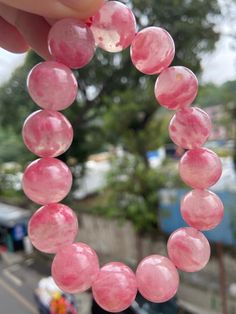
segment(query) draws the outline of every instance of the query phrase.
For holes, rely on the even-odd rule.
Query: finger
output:
[[[58,20],[59,19],[46,18],[45,19],[50,26],[54,25]]]
[[[46,60],[51,59],[51,56],[48,49],[48,35],[50,28],[50,26],[44,18],[40,16],[21,11],[20,10],[16,21],[15,24],[17,28],[23,36],[26,41],[33,50],[37,53],[44,59]]]
[[[36,51],[39,55],[45,59],[50,59],[50,56],[47,45],[47,39],[50,28],[50,26],[47,22],[43,17],[32,14],[7,6],[3,4],[0,4],[0,15],[10,24],[17,28],[17,29],[31,48]]]
[[[13,26],[0,17],[0,30],[1,28],[0,37],[0,46],[5,49],[11,52],[17,53],[21,53],[26,52],[29,48],[29,47],[24,39],[17,29]]]
[[[68,17],[76,17],[80,19],[85,19],[91,16],[101,7],[105,0],[41,0],[37,1],[33,0],[0,0],[1,3],[11,6],[18,9],[39,15],[49,18],[58,19]]]

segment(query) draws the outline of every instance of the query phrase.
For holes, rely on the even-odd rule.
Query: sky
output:
[[[17,67],[24,62],[25,56],[25,54],[14,54],[9,52],[5,50],[0,48],[0,85],[5,82],[9,79],[12,73],[16,68]]]
[[[221,34],[220,39],[216,44],[215,52],[203,56],[201,64],[203,69],[202,82],[212,82],[219,85],[223,83],[228,80],[236,80],[236,26],[235,22],[236,10],[236,4],[235,0],[218,0],[221,10],[221,18],[217,22],[215,27],[216,31]]]
[[[218,43],[216,44],[216,48],[214,52],[210,54],[203,56],[201,64],[203,69],[202,80],[203,83],[211,82],[220,85],[225,82],[229,80],[236,80],[236,52],[232,38],[222,37]]]
[[[221,6],[222,10],[224,14],[223,18],[219,22],[217,26],[217,30],[223,34],[220,39],[216,45],[216,49],[213,53],[202,56],[202,61],[201,63],[203,71],[201,82],[206,83],[211,82],[219,85],[229,80],[236,80],[236,39],[227,35],[232,32],[232,28],[235,23],[231,23],[234,21],[229,19],[227,12],[228,2],[233,3],[231,0],[218,0]],[[15,68],[24,62],[25,54],[13,54],[6,51],[0,48],[0,85],[8,80]],[[235,4],[232,11],[234,17],[236,14],[236,6]],[[236,34],[236,30],[234,30]]]

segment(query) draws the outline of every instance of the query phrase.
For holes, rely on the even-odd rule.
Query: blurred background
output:
[[[63,112],[73,124],[75,135],[72,146],[61,158],[70,166],[74,176],[74,185],[70,196],[63,202],[77,211],[80,227],[78,241],[85,242],[97,250],[102,263],[113,260],[125,262],[134,269],[141,258],[153,253],[166,255],[166,241],[170,233],[177,228],[185,225],[179,214],[179,200],[188,191],[178,176],[177,165],[183,151],[172,143],[168,135],[168,124],[173,114],[160,107],[154,98],[153,88],[156,77],[145,76],[135,70],[130,61],[129,50],[112,55],[98,49],[94,60],[82,70],[75,72],[79,86],[78,98],[72,106]],[[225,206],[225,217],[220,226],[206,234],[212,245],[212,257],[207,267],[202,272],[191,274],[181,272],[181,284],[176,298],[164,304],[156,305],[146,302],[139,296],[133,306],[125,313],[142,314],[176,313],[217,314],[236,314],[236,175],[235,171],[236,151],[236,0],[145,0],[123,1],[133,9],[140,29],[149,25],[165,27],[174,38],[176,45],[176,57],[173,64],[186,66],[196,73],[200,83],[199,94],[194,104],[204,109],[212,118],[214,126],[211,136],[206,146],[219,154],[223,164],[223,174],[221,180],[212,188],[222,199]],[[0,291],[1,313],[22,314],[44,312],[51,295],[57,300],[54,284],[49,277],[52,256],[45,255],[33,249],[27,236],[27,220],[38,207],[26,198],[21,189],[21,178],[25,166],[35,158],[25,147],[21,138],[22,125],[27,116],[38,108],[29,97],[26,87],[27,74],[41,59],[32,52],[22,55],[14,55],[0,49],[0,255]],[[95,305],[89,292],[74,298],[71,303],[75,305],[75,314],[105,313]]]

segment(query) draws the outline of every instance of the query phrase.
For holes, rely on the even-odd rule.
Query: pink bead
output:
[[[205,189],[215,184],[219,179],[222,173],[222,166],[220,158],[212,151],[208,149],[204,148],[200,148],[187,151],[180,160],[179,167],[180,176],[185,183],[195,189]]]
[[[62,64],[57,62],[51,61],[47,61],[37,64],[31,71],[28,76],[27,85],[29,93],[32,98],[38,105],[44,109],[55,110],[59,111],[65,109],[71,105],[75,100],[77,95],[78,87],[76,79],[72,72],[69,68]]]
[[[175,47],[173,39],[167,31],[161,28],[157,27],[149,27],[142,30],[137,34],[132,43],[131,48],[131,58],[134,65],[138,70],[146,74],[150,75],[159,73],[169,66],[173,60],[175,53]]]
[[[69,169],[66,164],[59,160],[54,158],[41,158],[43,159],[38,159],[29,164],[24,173],[22,183],[23,189],[28,198],[38,204],[45,205],[51,203],[55,203],[59,202],[66,197],[69,192],[71,188],[72,182],[72,175]]]
[[[59,21],[54,24],[51,29],[48,37],[49,51],[56,61],[60,62],[68,66],[68,67],[76,69],[81,68],[88,64],[92,59],[94,55],[95,51],[95,41],[92,33],[89,27],[84,23],[76,19],[72,18],[68,18]]]
[[[129,46],[134,38],[136,33],[136,21],[134,16],[131,10],[125,5],[117,1],[109,1],[104,4],[94,17],[92,24],[91,29],[93,33],[95,40],[99,47],[109,52],[119,52],[123,50]]]
[[[137,285],[135,276],[132,270],[127,266],[121,263],[115,262],[110,263],[102,267],[92,286],[92,290],[95,301],[105,310],[109,312],[116,313],[123,311],[131,305],[135,299],[137,292]]]
[[[73,138],[73,131],[72,127],[70,123],[65,116],[58,112],[54,111],[45,110],[41,111],[41,110],[33,113],[27,118],[24,124],[22,132],[24,142],[28,149],[35,154],[41,157],[55,157],[60,155],[64,153],[70,146],[72,142]]]
[[[176,266],[178,268],[184,271],[189,272],[195,272],[200,270],[204,268],[208,262],[210,257],[210,246],[208,241],[204,235],[201,232],[189,227],[185,228],[181,228],[172,233],[168,241],[167,246],[168,253],[169,257]]]
[[[76,243],[64,247],[58,251],[53,261],[52,266],[52,275],[57,285],[61,289],[65,292],[72,293],[80,293],[85,291],[90,288],[97,275],[99,271],[99,263],[98,258],[94,250],[87,245],[83,243]]]
[[[211,120],[208,114],[202,110],[196,107],[185,108],[181,110],[176,113],[170,122],[169,127],[169,134],[173,142],[177,145],[183,148],[187,149],[191,149],[201,147],[207,140],[210,134],[212,125]]]
[[[78,223],[77,218],[74,212],[68,207],[62,204],[49,204],[38,209],[31,218],[28,225],[28,231],[30,239],[33,245],[39,250],[46,253],[55,253],[62,247],[73,243],[77,234],[78,230]]]
[[[155,94],[156,98],[160,105],[167,108],[171,110],[175,110],[183,108],[189,105],[193,102],[197,95],[198,89],[198,81],[196,77],[192,71],[185,67],[181,66],[173,66],[163,71],[158,78],[155,85]]]
[[[221,221],[223,217],[224,213],[224,208],[222,203],[219,197],[215,194],[207,190],[193,190],[186,195],[183,199],[181,203],[181,213],[183,218],[187,224],[196,229],[201,230],[210,230],[216,227]]]
[[[169,259],[163,256],[157,255],[152,255],[143,259],[138,266],[136,273],[137,282],[139,291],[143,297],[152,302],[158,303],[165,302],[169,300],[176,294],[179,284],[179,276],[175,266]]]

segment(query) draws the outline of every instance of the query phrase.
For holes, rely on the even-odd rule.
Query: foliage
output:
[[[225,119],[220,122],[227,126],[233,123],[234,127],[232,131],[233,135],[234,143],[234,151],[233,155],[235,167],[236,170],[236,81],[229,81],[220,86],[217,86],[213,84],[208,84],[200,88],[198,97],[196,101],[201,107],[208,106],[212,106],[220,104],[224,106],[226,112]]]
[[[103,212],[106,216],[123,220],[127,219],[132,221],[138,232],[142,232],[156,230],[157,224],[158,194],[157,192],[159,188],[164,187],[165,181],[163,176],[159,176],[157,172],[152,169],[148,169],[142,159],[137,156],[126,156],[120,159],[114,159],[112,163],[112,169],[109,174],[108,179],[108,190],[106,189],[104,194],[106,198],[101,205],[96,208],[99,213]]]
[[[110,218],[114,218],[120,221],[131,220],[136,230],[140,233],[150,233],[154,232],[156,234],[159,228],[157,217],[159,201],[158,192],[161,188],[173,188],[177,186],[181,188],[185,186],[178,174],[177,163],[172,159],[166,159],[160,168],[147,168],[146,164],[137,156],[127,154],[113,158],[111,162],[112,166],[107,178],[108,185],[97,195],[82,202],[82,206],[84,210]]]
[[[197,73],[200,69],[200,55],[204,52],[212,50],[215,42],[218,38],[218,34],[213,31],[214,23],[220,12],[217,1],[185,0],[172,0],[158,1],[148,0],[144,1],[136,0],[132,0],[135,10],[135,14],[140,17],[140,21],[143,27],[146,24],[164,27],[169,31],[175,40],[176,48],[176,53],[175,64],[179,65],[183,64]]]
[[[15,131],[10,128],[0,128],[0,141],[1,145],[0,154],[0,164],[11,161],[13,161],[21,163],[21,164],[31,158],[32,160],[32,155],[28,152],[23,143],[19,138],[19,134],[16,134]]]
[[[231,107],[232,108],[236,107],[236,81],[229,81],[219,86],[217,86],[211,83],[205,85],[200,87],[199,91],[198,96],[196,100],[196,103],[201,105],[203,107],[207,107],[221,104],[229,108]]]
[[[130,120],[138,120],[138,124],[143,126],[143,122],[147,120],[147,116],[154,114],[157,109],[152,90],[155,77],[151,77],[143,75],[134,69],[131,65],[128,51],[114,55],[97,50],[96,56],[91,64],[76,73],[80,87],[80,93],[78,102],[67,111],[68,115],[73,119],[73,123],[80,133],[78,140],[82,149],[84,140],[88,146],[92,136],[88,138],[83,130],[92,129],[92,135],[96,136],[104,114],[111,104],[118,104],[116,97],[130,89],[132,97],[134,103],[139,100],[141,93],[145,91],[141,108],[137,105]],[[135,8],[135,13],[138,19],[139,28],[149,25],[155,25],[165,27],[172,35],[176,44],[176,53],[175,64],[182,64],[189,67],[194,71],[198,72],[200,69],[200,53],[213,49],[215,41],[219,38],[213,29],[213,23],[209,17],[217,15],[219,11],[216,0],[211,0],[203,3],[201,0],[169,0],[161,1],[149,0],[144,2],[139,0],[124,1]],[[37,108],[26,93],[26,88],[25,83],[28,71],[41,59],[31,52],[28,56],[24,65],[15,72],[11,80],[0,89],[0,108],[1,114],[0,119],[1,125],[14,125],[15,129],[19,131],[21,127],[22,122],[29,112]],[[144,114],[140,119],[140,110]],[[97,145],[95,145],[95,150],[98,150]],[[110,100],[104,102],[104,99]]]
[[[2,202],[10,203],[14,205],[16,205],[15,204],[24,206],[26,199],[23,194],[23,193],[20,188],[21,184],[20,185],[21,180],[22,172],[21,166],[17,163],[12,162],[8,162],[0,165],[0,197]]]
[[[29,53],[27,57],[24,65],[16,69],[11,78],[9,82],[5,83],[0,89],[0,113],[1,111],[0,120],[0,125],[6,128],[10,128],[16,132],[14,133],[20,135],[22,125],[29,112],[31,112],[38,109],[29,96],[27,92],[26,83],[26,79],[29,72],[34,65],[41,61],[40,57],[33,53]]]

